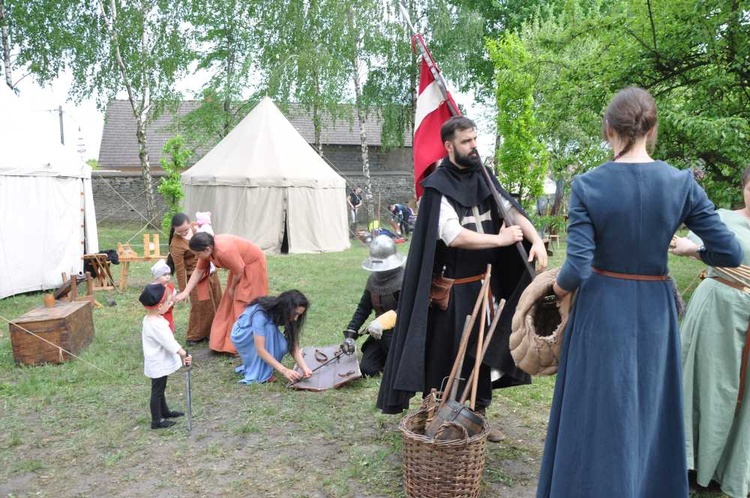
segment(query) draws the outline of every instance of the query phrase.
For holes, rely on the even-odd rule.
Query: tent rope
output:
[[[143,214],[137,209],[114,188],[98,171],[97,173],[98,177],[105,182],[105,184],[113,190],[122,201],[135,211],[142,219],[146,221],[146,226],[137,233],[136,232],[136,236],[142,232],[149,225],[151,225],[158,215],[155,215],[153,219],[150,220]],[[157,227],[157,230],[163,235],[165,235],[161,228]],[[134,235],[128,242],[134,238]]]
[[[27,333],[33,336],[59,350],[60,357],[62,358],[62,353],[65,353],[78,360],[108,375],[114,376],[113,372],[109,372],[94,364],[55,344],[33,332],[14,322],[2,315],[0,315],[0,319],[5,320],[8,324],[13,325],[17,327]]]

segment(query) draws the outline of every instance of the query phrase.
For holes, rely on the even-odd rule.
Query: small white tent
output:
[[[40,135],[38,117],[21,108],[15,96],[4,87],[0,92],[0,106],[3,110],[0,124],[0,200],[0,298],[25,292],[55,288],[62,283],[62,273],[75,274],[83,269],[82,254],[98,252],[98,239],[91,184],[91,169],[83,163],[76,152]]]
[[[345,181],[317,154],[267,96],[218,144],[193,166],[180,176],[185,193],[185,211],[192,217],[196,211],[211,211],[214,232],[235,234],[251,240],[265,251],[280,252],[286,235],[289,253],[301,253],[339,251],[349,247],[346,205]]]

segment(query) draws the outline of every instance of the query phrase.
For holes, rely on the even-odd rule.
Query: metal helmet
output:
[[[379,235],[372,240],[369,246],[369,256],[362,264],[362,268],[368,271],[375,272],[379,272],[391,270],[399,267],[404,264],[406,258],[398,253],[396,246],[392,238],[386,235]]]

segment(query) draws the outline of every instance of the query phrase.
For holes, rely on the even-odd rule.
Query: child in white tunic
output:
[[[143,320],[142,331],[142,342],[144,357],[144,374],[151,379],[152,383],[150,403],[150,409],[152,420],[151,429],[168,428],[176,423],[168,419],[183,416],[182,412],[169,410],[165,397],[165,392],[168,375],[178,370],[182,365],[189,366],[192,358],[187,353],[176,341],[167,321],[162,315],[170,309],[173,303],[173,294],[166,291],[166,287],[159,283],[152,283],[145,287],[139,298],[147,312]]]

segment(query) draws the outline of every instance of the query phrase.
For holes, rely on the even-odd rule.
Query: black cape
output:
[[[424,190],[412,239],[399,300],[398,317],[377,400],[377,407],[385,413],[399,413],[407,408],[414,393],[423,391],[425,382],[426,343],[429,306],[429,293],[434,267],[438,237],[438,223],[441,199],[443,195],[465,206],[478,205],[492,195],[480,171],[458,170],[446,157],[439,168],[422,182]],[[493,270],[492,283],[494,297],[507,299],[497,329],[484,360],[486,365],[499,370],[505,374],[492,386],[496,388],[531,383],[530,376],[516,367],[509,350],[511,322],[520,295],[531,280],[524,262],[514,245],[497,249],[499,258],[503,263],[502,271]],[[495,187],[522,215],[527,216],[516,200],[502,188],[496,178],[491,174]],[[494,207],[494,216],[500,216]],[[528,251],[529,243],[525,242]]]

